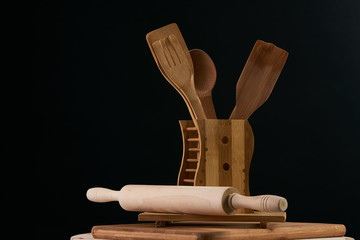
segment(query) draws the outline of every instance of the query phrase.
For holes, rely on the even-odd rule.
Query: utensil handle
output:
[[[194,115],[193,118],[193,120],[201,120],[206,119],[206,116],[202,105],[200,100],[195,91],[193,84],[187,84],[182,87],[182,91],[184,92],[184,96],[188,101],[189,105],[191,108]]]
[[[94,188],[90,188],[87,192],[86,195],[88,200],[95,202],[100,202],[98,203],[105,202],[118,201],[119,199],[119,197],[120,191],[116,191],[104,188],[98,187]]]
[[[205,96],[199,96],[201,103],[207,119],[217,119],[215,110],[213,102],[212,97],[211,95],[207,95]]]
[[[231,208],[235,209],[246,208],[267,212],[282,212],[286,210],[288,205],[287,201],[285,198],[273,195],[262,195],[250,197],[241,195],[239,194],[234,193],[230,195],[229,196],[228,203]]]
[[[242,118],[238,115],[240,115],[239,111],[237,107],[237,106],[236,104],[229,118],[230,120],[233,119],[240,119]]]

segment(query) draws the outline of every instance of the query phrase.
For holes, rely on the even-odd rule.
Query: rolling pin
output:
[[[238,191],[232,187],[187,186],[172,186],[150,185],[126,185],[120,191],[116,191],[104,188],[92,188],[87,191],[86,195],[89,200],[95,202],[102,202],[119,201],[121,207],[128,211],[162,212],[169,213],[181,213],[207,215],[227,215],[235,213],[237,209],[244,208],[270,212],[283,211],[287,210],[287,200],[282,197],[271,195],[262,195],[249,197],[238,194]]]

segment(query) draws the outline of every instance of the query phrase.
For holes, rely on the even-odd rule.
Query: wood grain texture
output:
[[[296,239],[305,238],[343,237],[346,231],[345,225],[335,224],[301,223],[284,222],[282,223],[267,223],[267,228],[263,229],[259,228],[259,224],[253,223],[220,223],[198,222],[186,222],[182,223],[176,223],[169,226],[157,228],[151,223],[117,225],[95,226],[92,229],[93,238],[116,239],[182,239],[184,240],[191,239],[209,239],[232,240],[275,240]]]
[[[258,40],[255,44],[252,50],[236,85],[236,105],[229,119],[248,119],[252,113],[262,105],[269,97],[280,74],[285,64],[288,54],[285,50],[277,47],[273,44]]]

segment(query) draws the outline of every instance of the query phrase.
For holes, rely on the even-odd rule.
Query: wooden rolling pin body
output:
[[[123,209],[130,211],[160,212],[175,213],[182,213],[208,215],[224,215],[233,214],[238,208],[249,208],[261,211],[285,211],[287,207],[287,202],[285,198],[272,195],[265,195],[250,197],[240,195],[235,188],[229,187],[172,186],[144,185],[126,185],[119,191],[115,191],[103,188],[92,188],[87,191],[87,197],[90,201],[97,202],[101,202],[118,201]]]

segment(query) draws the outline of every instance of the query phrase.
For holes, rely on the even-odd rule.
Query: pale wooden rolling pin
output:
[[[140,185],[139,185],[126,185],[119,191],[115,191],[103,188],[92,188],[87,191],[87,197],[90,201],[97,202],[103,202],[118,201],[123,209],[130,211],[160,212],[173,213],[201,214],[202,215],[226,215],[235,213],[236,209],[245,208],[268,212],[283,211],[287,210],[287,200],[282,197],[271,195],[264,195],[248,197],[238,194],[236,189],[231,187],[219,187],[179,186]]]

